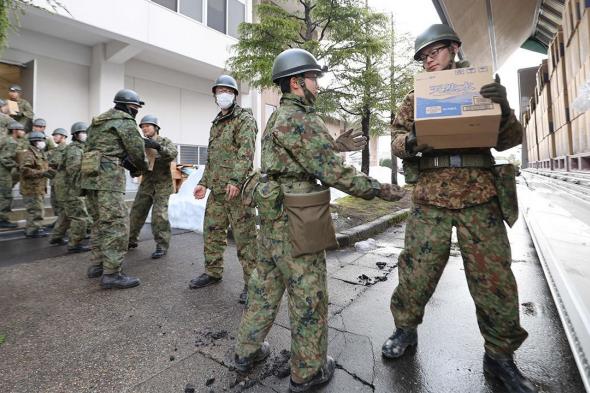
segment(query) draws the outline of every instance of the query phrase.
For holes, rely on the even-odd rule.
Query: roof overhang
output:
[[[560,26],[564,0],[433,0],[434,5],[443,23],[449,24],[463,40],[461,55],[473,64],[480,65],[491,65],[496,71],[520,47],[542,53],[546,53],[549,43]]]

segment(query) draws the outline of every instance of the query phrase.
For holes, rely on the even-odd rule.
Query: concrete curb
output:
[[[349,247],[354,245],[354,243],[368,238],[382,232],[389,227],[405,220],[409,215],[410,209],[407,208],[385,216],[370,222],[345,230],[336,234],[336,237],[339,244],[339,248]]]

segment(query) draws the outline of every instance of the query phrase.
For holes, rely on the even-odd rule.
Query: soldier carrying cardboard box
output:
[[[537,392],[536,388],[518,369],[513,360],[513,354],[529,335],[520,325],[517,285],[511,269],[511,251],[503,219],[512,226],[517,216],[516,194],[513,166],[495,166],[489,147],[436,149],[417,141],[414,123],[414,92],[410,92],[399,109],[392,125],[392,149],[394,154],[407,162],[411,161],[416,169],[412,211],[407,222],[405,247],[399,258],[399,283],[391,298],[391,307],[396,329],[383,345],[382,353],[385,358],[400,358],[409,346],[417,345],[417,328],[423,319],[425,307],[436,287],[449,257],[452,226],[456,228],[470,293],[475,303],[478,324],[485,343],[483,366],[485,372],[501,380],[509,392]],[[461,44],[459,37],[449,26],[438,24],[430,27],[416,39],[414,59],[421,62],[426,72],[458,69],[466,65],[454,60]],[[496,77],[496,81],[483,86],[479,92],[481,96],[500,105],[501,117],[497,141],[494,147],[500,151],[516,146],[522,142],[522,128],[508,102],[505,89]]]

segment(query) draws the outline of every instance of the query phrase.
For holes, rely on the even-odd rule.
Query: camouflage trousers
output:
[[[169,195],[165,194],[162,195],[158,194],[153,195],[141,192],[141,186],[136,195],[130,214],[130,227],[129,242],[137,242],[140,231],[145,222],[150,209],[152,207],[152,218],[151,222],[152,232],[156,244],[167,250],[169,246],[171,235],[171,229],[168,217],[168,207]]]
[[[43,204],[44,196],[42,193],[41,195],[23,196],[23,201],[26,211],[26,226],[25,230],[26,234],[30,234],[36,230],[41,229],[43,226],[44,208]]]
[[[118,192],[98,190],[86,190],[86,204],[93,220],[92,235],[92,256],[95,263],[103,266],[103,274],[112,274],[120,271],[123,260],[126,253],[128,244],[129,224],[128,213],[124,198],[124,193]]]
[[[404,249],[399,257],[398,266],[399,283],[391,298],[391,310],[397,327],[413,328],[422,322],[425,307],[432,295],[448,260],[450,252],[452,227],[456,227],[458,241],[462,256],[468,287],[475,304],[477,319],[480,331],[485,341],[485,351],[492,354],[511,354],[523,343],[528,334],[520,325],[517,285],[511,269],[511,249],[497,200],[495,199],[483,204],[458,210],[453,210],[424,205],[415,205],[407,222]]]
[[[62,206],[62,210],[58,218],[52,233],[52,239],[62,239],[69,229],[68,244],[71,248],[78,245],[86,238],[87,229],[90,225],[90,218],[86,208],[85,197],[78,197],[65,201],[60,201],[60,205]]]
[[[204,227],[203,231],[204,241],[205,268],[207,275],[220,278],[223,273],[223,254],[227,244],[227,231],[231,223],[232,232],[236,245],[238,258],[243,268],[244,282],[247,283],[256,265],[256,224],[253,210],[242,205],[239,196],[230,201],[225,201],[225,195],[216,195],[211,191],[207,199],[204,221]]]
[[[12,178],[9,172],[3,175],[0,175],[0,221],[9,221],[9,214],[11,211],[11,207],[13,198],[12,193]]]
[[[236,354],[241,357],[250,356],[260,347],[273,324],[284,293],[286,288],[288,296],[288,306],[291,330],[291,376],[297,383],[311,379],[325,363],[327,354],[327,330],[328,299],[325,251],[293,258],[291,252],[292,248],[285,215],[278,220],[273,222],[263,220],[258,238],[258,262],[248,285],[248,303],[241,320],[236,347]]]
[[[57,193],[56,195],[55,185],[51,184],[50,193],[50,202],[53,212],[53,214],[59,218],[60,215],[63,211],[63,202],[57,199]]]

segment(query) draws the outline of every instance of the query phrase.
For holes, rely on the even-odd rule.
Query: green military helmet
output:
[[[217,87],[221,87],[221,86],[230,88],[234,90],[236,96],[239,94],[238,85],[235,79],[229,75],[221,75],[216,79],[215,83],[212,87],[212,93],[215,93],[215,88]]]
[[[24,126],[20,123],[16,121],[12,121],[7,127],[8,130],[24,130]]]
[[[52,133],[52,135],[61,135],[65,137],[67,137],[67,133],[65,129],[61,128],[56,128]]]
[[[141,106],[145,105],[145,102],[141,101],[138,94],[134,91],[130,89],[122,89],[117,92],[114,98],[114,103],[128,104],[132,104],[136,105]]]
[[[33,126],[42,127],[46,127],[47,125],[46,120],[41,118],[38,118],[34,120],[32,124]]]
[[[147,114],[149,115],[145,115],[141,120],[139,124],[140,128],[143,124],[150,124],[155,126],[158,131],[160,128],[158,119],[156,116]]]
[[[34,132],[30,132],[27,137],[29,141],[30,142],[41,141],[45,141],[46,139],[46,137],[44,133],[36,131],[32,131]]]
[[[450,41],[455,42],[461,45],[461,40],[453,29],[447,25],[443,24],[433,24],[418,36],[415,41],[415,49],[414,60],[420,61],[419,55],[420,51],[426,47],[436,42],[445,41]]]
[[[18,92],[22,92],[22,90],[21,86],[16,84],[11,84],[8,89],[9,91]]]
[[[70,133],[72,136],[77,133],[80,132],[87,132],[88,127],[88,123],[82,121],[78,121],[78,122],[73,123],[72,127],[71,125]]]
[[[315,57],[309,52],[303,49],[297,48],[292,48],[282,52],[274,59],[272,70],[272,79],[275,84],[278,84],[280,79],[285,77],[297,75],[311,71],[322,73],[328,71],[326,66],[320,66]]]

